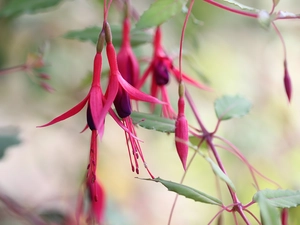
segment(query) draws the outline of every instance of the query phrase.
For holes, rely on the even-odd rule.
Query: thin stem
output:
[[[241,15],[249,17],[256,18],[258,17],[258,14],[254,13],[247,12],[240,10],[235,9],[214,1],[215,0],[203,0],[203,1],[215,6],[223,9],[227,11],[228,11]]]
[[[203,136],[205,136],[209,133],[208,132],[204,126],[201,120],[195,104],[187,88],[185,91],[185,96],[193,112],[200,127],[203,133]]]
[[[283,37],[281,33],[278,28],[274,22],[272,22],[272,26],[273,26],[278,36],[279,37],[283,47],[284,55],[284,60],[286,63],[287,57],[287,52],[285,42]]]
[[[250,210],[246,209],[243,209],[252,216],[256,221],[259,225],[263,225],[262,224],[259,220]]]
[[[228,184],[226,184],[231,196],[233,201],[236,205],[237,209],[236,210],[240,215],[246,223],[248,225],[250,225],[250,223],[244,213],[236,194]],[[212,137],[210,134],[208,137],[207,135],[206,141],[208,145],[211,149],[217,162],[217,163],[222,171],[223,171],[225,175],[227,175],[226,171],[220,158],[213,143],[212,142]]]
[[[181,34],[180,42],[179,57],[179,67],[180,79],[179,81],[181,84],[182,80],[182,52],[184,37],[185,32],[186,28],[187,22],[191,13],[192,8],[194,3],[194,0],[191,0],[188,10],[187,14],[185,18]]]
[[[268,178],[262,174],[247,161],[240,152],[232,143],[227,140],[223,138],[218,136],[214,136],[214,138],[216,138],[222,141],[232,148],[232,149],[237,156],[245,163],[246,163],[250,171],[254,170],[253,171],[255,172],[260,176],[265,179],[271,183],[275,185],[279,188],[281,188],[281,186],[279,184],[272,180]],[[227,149],[222,146],[223,149],[227,150]],[[254,172],[251,172],[251,173],[252,174]],[[258,185],[257,188],[259,189]]]
[[[28,69],[27,68],[26,64],[22,64],[22,65],[15,66],[13,67],[2,69],[0,69],[0,77],[1,75],[5,75],[7,74],[16,72],[24,70]]]

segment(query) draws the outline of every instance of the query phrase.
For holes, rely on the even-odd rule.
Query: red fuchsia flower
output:
[[[129,23],[128,19],[125,19],[124,24],[125,40],[122,45],[123,47],[118,55],[118,60],[112,42],[111,32],[108,23],[104,23],[107,44],[106,49],[110,69],[109,86],[105,94],[107,106],[114,103],[116,110],[121,122],[130,132],[125,132],[126,141],[132,169],[133,172],[134,170],[138,175],[139,171],[138,158],[142,158],[141,159],[150,176],[154,178],[146,165],[140,145],[139,141],[136,137],[135,129],[130,115],[132,111],[130,100],[139,100],[158,104],[163,104],[163,102],[134,88],[132,84],[136,81],[136,76],[138,76],[138,67],[130,47],[129,30]],[[104,106],[102,112],[104,114],[109,107],[105,108]],[[126,60],[127,64],[127,68],[122,60]],[[129,53],[125,53],[128,49]],[[132,160],[131,154],[134,158]]]
[[[182,83],[180,83],[179,86],[179,91],[178,110],[178,114],[175,125],[175,143],[177,151],[178,154],[183,166],[184,170],[186,170],[186,164],[188,153],[188,145],[189,137],[188,133],[189,133],[187,118],[186,120],[184,109],[185,109],[184,92],[184,87]]]
[[[103,105],[104,98],[100,84],[100,78],[102,66],[102,57],[101,52],[103,48],[104,42],[104,34],[105,33],[101,32],[98,42],[97,46],[97,50],[96,54],[94,58],[94,63],[93,78],[90,90],[88,94],[82,101],[72,108],[66,112],[50,121],[50,122],[38,127],[44,127],[49,126],[64,120],[76,114],[83,109],[86,104],[88,104],[87,114],[87,118],[88,124],[91,129],[97,129],[101,138],[104,131],[104,121],[100,124],[100,120],[99,115]],[[89,118],[89,113],[93,119],[92,120],[92,124]]]
[[[168,104],[162,106],[162,113],[164,117],[171,118],[176,118],[176,113],[173,109],[170,103],[168,95],[166,90],[166,86],[169,82],[170,77],[169,74],[172,73],[175,77],[178,82],[181,78],[180,71],[173,66],[173,61],[165,52],[161,44],[161,30],[159,26],[158,26],[155,33],[154,38],[153,44],[154,50],[152,60],[150,64],[144,73],[137,86],[137,88],[141,88],[144,83],[149,75],[152,74],[151,87],[150,94],[155,97],[158,96],[159,91],[161,92],[162,100]],[[182,80],[204,90],[211,90],[211,89],[187,76],[186,74],[182,73]],[[154,109],[155,105],[153,104],[150,108]]]

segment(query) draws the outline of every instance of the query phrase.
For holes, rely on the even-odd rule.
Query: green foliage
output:
[[[16,128],[12,127],[7,127],[9,128],[1,128],[0,131],[0,159],[2,159],[4,155],[7,148],[13,145],[17,145],[21,143],[20,139],[18,137],[19,132],[18,131]]]
[[[16,16],[27,13],[31,14],[32,13],[36,13],[49,8],[58,5],[63,0],[9,0],[0,11],[0,17],[7,17]]]
[[[176,183],[171,181],[167,181],[162,179],[158,177],[159,178],[151,179],[142,179],[144,180],[158,182],[162,184],[170,191],[174,192],[187,198],[192,199],[195,201],[209,204],[218,205],[222,206],[222,202],[218,199],[195,189],[182,184]]]
[[[147,129],[154,130],[166,133],[174,133],[175,131],[175,121],[167,118],[164,118],[155,114],[153,114],[138,112],[135,111],[131,113],[131,117],[133,121],[134,124],[137,124],[142,127]]]
[[[296,206],[300,205],[300,191],[298,190],[284,190],[280,189],[276,190],[265,189],[258,192],[253,196],[254,201],[258,201],[260,196],[262,195],[270,205],[275,206],[273,207],[283,208],[298,207]]]
[[[217,176],[222,180],[228,184],[234,191],[236,191],[235,187],[233,183],[227,175],[221,170],[219,166],[208,157],[205,157],[206,161],[208,161],[210,164],[212,168],[212,169],[216,176]]]
[[[214,106],[217,117],[220,120],[226,120],[230,119],[234,117],[241,117],[247,114],[249,111],[251,107],[251,103],[246,99],[242,97],[238,96],[224,96],[216,100]]]
[[[54,210],[48,210],[50,211],[46,211],[40,214],[41,217],[46,221],[50,223],[61,224],[65,223],[66,221],[65,215],[61,212]]]
[[[78,40],[83,41],[90,41],[95,44],[97,43],[98,37],[100,32],[102,28],[97,26],[92,26],[94,27],[89,27],[82,30],[76,30],[70,31],[64,35],[65,38]],[[143,32],[139,30],[131,30],[131,43],[132,47],[152,42],[152,37],[149,33]],[[117,47],[121,46],[122,40],[122,27],[119,25],[111,25],[111,29],[113,38],[113,44]]]
[[[138,29],[144,29],[154,27],[160,25],[168,20],[175,15],[180,12],[183,6],[183,1],[181,0],[158,0],[160,1],[156,1],[152,4],[151,4],[150,8],[143,13],[140,18],[136,25],[137,30]]]
[[[255,197],[260,209],[260,211],[262,222],[263,225],[279,225],[281,224],[280,221],[278,209],[271,205],[267,198],[260,192],[257,192]]]

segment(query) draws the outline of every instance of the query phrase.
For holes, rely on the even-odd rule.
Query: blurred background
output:
[[[46,46],[44,56],[45,65],[42,72],[48,74],[52,78],[46,83],[56,90],[50,93],[46,91],[27,72],[17,72],[0,76],[0,145],[1,149],[0,172],[0,225],[31,224],[6,205],[5,199],[9,202],[14,201],[22,207],[23,215],[42,215],[54,224],[67,224],[68,218],[74,218],[78,193],[86,172],[88,161],[90,138],[90,132],[80,133],[85,124],[85,110],[70,119],[46,128],[36,128],[71,108],[85,97],[89,89],[84,83],[92,70],[95,45],[91,42],[66,39],[63,35],[72,30],[80,30],[102,24],[102,1],[90,0],[64,0],[54,7],[32,14],[18,14],[0,18],[0,69],[7,68],[23,64],[30,53],[37,52],[40,47]],[[197,105],[201,118],[209,130],[213,131],[217,121],[213,106],[214,100],[223,95],[240,95],[250,100],[253,106],[249,114],[242,118],[223,122],[217,134],[227,139],[236,145],[253,166],[266,176],[280,184],[285,189],[299,189],[300,131],[300,89],[299,70],[300,50],[298,46],[300,33],[300,23],[296,20],[285,20],[276,22],[286,42],[288,66],[293,85],[292,103],[288,103],[283,84],[283,47],[273,28],[263,29],[255,19],[247,18],[217,8],[201,1],[196,1],[193,10],[194,19],[198,24],[189,21],[184,44],[183,70],[192,77],[208,84],[215,91],[205,92],[187,85]],[[98,176],[105,189],[107,202],[106,225],[148,225],[167,224],[168,219],[175,195],[160,184],[136,179],[137,175],[131,172],[123,131],[116,124],[108,115],[104,136],[98,147]],[[154,175],[178,183],[184,173],[175,148],[174,135],[137,128],[138,136],[144,141],[141,145],[148,165]],[[187,224],[192,225],[206,224],[220,210],[215,206],[198,203],[180,196],[172,220],[173,225]],[[234,156],[222,149],[218,149],[229,176],[236,186],[238,197],[245,204],[251,201],[255,190],[250,174],[246,166]],[[198,155],[193,162],[184,183],[217,198],[216,180],[208,163]],[[162,25],[164,47],[169,54],[174,56],[178,55],[180,35],[185,14],[180,13]],[[300,11],[298,0],[287,0],[279,3],[277,9],[296,13]],[[243,4],[260,9],[271,10],[272,1],[241,0]],[[121,24],[122,14],[116,5],[112,5],[109,18],[111,24]],[[151,43],[135,48],[135,52],[142,58],[151,58],[152,52]],[[131,0],[133,7],[140,14],[147,9],[152,1],[146,0]],[[177,88],[176,81],[172,80],[168,88],[172,103],[176,108],[177,96]],[[296,208],[290,210],[290,224],[298,224],[300,214]],[[230,197],[225,185],[220,183],[224,203],[230,204]],[[198,126],[189,107],[187,107],[187,117],[193,127]],[[260,188],[277,188],[272,184],[259,178]],[[224,213],[224,224],[233,224],[232,214]],[[144,178],[149,176],[142,166],[138,177]],[[0,0],[0,11],[10,0]],[[258,216],[258,208],[253,205],[250,209]],[[108,69],[105,57],[104,70]]]

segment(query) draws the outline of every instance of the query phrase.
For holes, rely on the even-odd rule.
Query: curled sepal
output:
[[[285,60],[284,63],[284,85],[287,97],[288,97],[289,102],[291,101],[292,91],[292,85],[291,78],[290,78],[287,66],[287,62]]]

